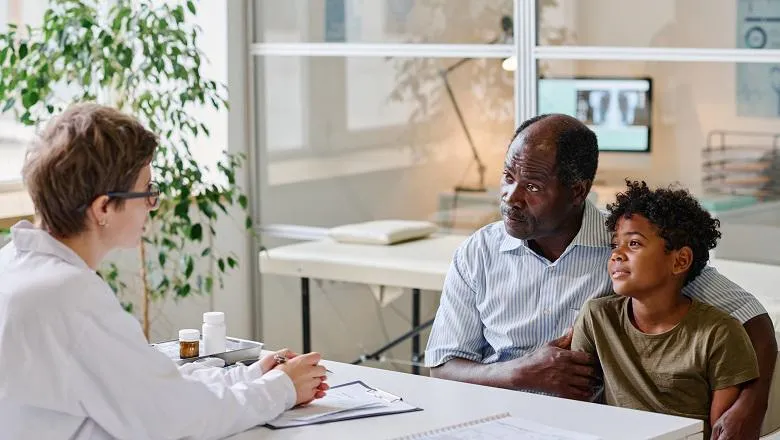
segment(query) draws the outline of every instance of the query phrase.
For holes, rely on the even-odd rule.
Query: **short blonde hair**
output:
[[[138,120],[113,108],[91,103],[73,105],[49,122],[28,150],[22,172],[25,185],[31,197],[42,227],[56,237],[68,238],[86,230],[86,207],[98,196],[115,191],[131,191],[143,167],[151,162],[158,144],[157,137],[143,126]],[[124,200],[116,199],[111,201],[121,208]]]

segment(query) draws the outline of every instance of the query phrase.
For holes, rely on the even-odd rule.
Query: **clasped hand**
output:
[[[539,391],[567,398],[581,400],[590,400],[599,381],[595,374],[594,361],[592,355],[582,352],[575,352],[570,350],[572,335],[570,330],[567,334],[541,347],[529,355],[507,362],[509,370],[509,380],[512,388]]]

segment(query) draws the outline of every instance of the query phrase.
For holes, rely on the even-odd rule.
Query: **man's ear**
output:
[[[581,180],[574,183],[571,188],[572,200],[573,203],[578,206],[582,204],[586,199],[590,191],[591,185],[591,180]]]
[[[673,252],[676,254],[674,260],[673,270],[673,274],[676,275],[682,274],[688,271],[692,265],[693,261],[693,253],[691,247],[685,246],[680,249]]]

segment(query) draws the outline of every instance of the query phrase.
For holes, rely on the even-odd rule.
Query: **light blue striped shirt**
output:
[[[605,225],[606,215],[587,201],[580,230],[558,260],[552,263],[529,248],[526,241],[508,236],[501,221],[485,226],[471,236],[456,250],[443,289],[441,301],[427,345],[425,361],[428,367],[438,366],[455,357],[485,363],[509,360],[523,355],[562,335],[574,322],[579,310],[588,299],[612,294],[611,283],[607,270],[607,262],[611,254],[611,237]],[[762,305],[751,295],[708,266],[694,281],[684,288],[683,293],[724,310],[743,323],[766,312]]]

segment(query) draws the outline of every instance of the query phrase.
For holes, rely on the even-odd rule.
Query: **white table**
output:
[[[544,396],[450,381],[328,361],[323,362],[333,373],[330,377],[331,385],[360,380],[369,385],[402,397],[409,403],[421,407],[423,411],[278,430],[260,427],[232,437],[233,440],[276,439],[314,440],[333,439],[383,439],[437,428],[506,412],[515,416],[563,429],[596,435],[606,440],[652,439],[663,440],[683,439],[688,440],[703,439],[703,423],[696,420]]]
[[[34,213],[34,209],[31,199],[24,189],[6,185],[0,182],[0,228],[6,228],[11,226],[21,219],[31,219]]]
[[[411,337],[412,341],[412,362],[420,360],[420,343],[419,332],[430,326],[433,320],[420,324],[420,289],[441,291],[454,251],[467,237],[458,235],[442,235],[419,240],[387,246],[338,243],[329,239],[307,242],[274,248],[260,253],[259,264],[261,273],[301,277],[303,353],[311,351],[309,293],[309,279],[314,278],[328,280],[408,288],[412,289],[412,330],[365,357],[374,360],[384,351]],[[415,366],[412,372],[419,373],[419,368]]]

